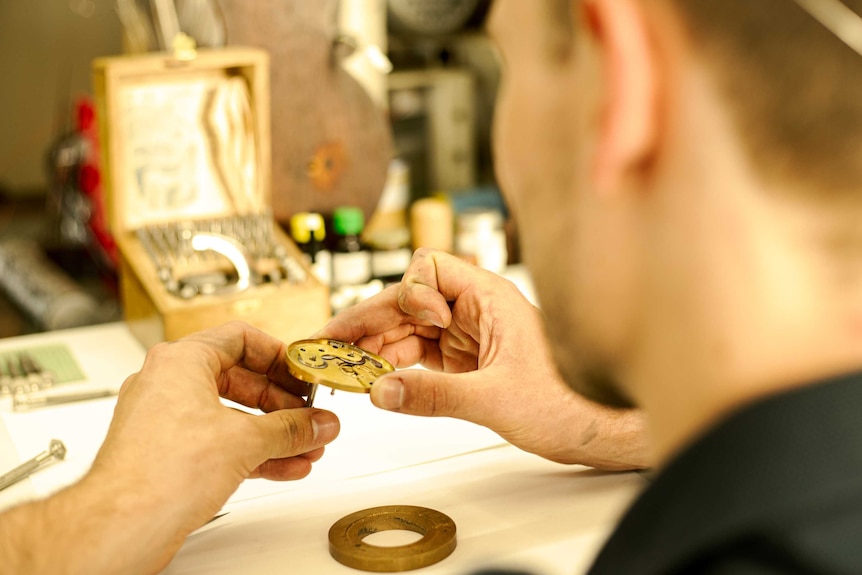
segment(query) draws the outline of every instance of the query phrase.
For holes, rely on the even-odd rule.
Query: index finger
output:
[[[286,344],[276,338],[242,321],[234,321],[187,336],[178,341],[193,341],[205,344],[216,354],[218,365],[214,367],[214,375],[238,366],[255,373],[269,376],[274,379],[285,379],[289,374],[285,360]]]
[[[356,341],[364,337],[382,334],[395,329],[406,323],[413,323],[412,319],[399,308],[398,301],[398,284],[387,288],[379,294],[342,311],[332,319],[320,330],[310,337],[315,338],[330,338],[350,342]]]
[[[210,368],[220,395],[249,407],[270,411],[301,406],[303,402],[299,396],[307,394],[308,388],[306,384],[295,379],[289,372],[286,360],[286,345],[279,340],[243,322],[236,321],[190,335],[177,342],[200,343],[211,356]]]
[[[500,276],[469,263],[462,259],[442,251],[425,248],[421,248],[415,252],[411,263],[402,280],[398,303],[404,312],[425,319],[442,328],[448,327],[452,319],[449,302],[454,302],[472,290],[494,291],[490,284],[500,282]]]

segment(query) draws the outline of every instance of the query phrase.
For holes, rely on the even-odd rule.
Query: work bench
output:
[[[457,527],[457,549],[441,562],[414,572],[426,574],[464,574],[489,566],[527,569],[541,575],[571,575],[585,571],[622,512],[646,483],[641,473],[608,473],[577,465],[560,465],[520,451],[486,428],[450,418],[424,418],[386,412],[372,406],[367,394],[319,393],[314,406],[335,411],[342,423],[341,433],[305,480],[284,483],[258,479],[246,481],[224,506],[226,514],[192,534],[164,573],[172,574],[325,573],[358,573],[334,561],[329,555],[327,533],[332,524],[354,511],[382,505],[415,505],[434,509],[452,517]],[[54,437],[64,442],[68,455],[0,493],[0,510],[35,497],[46,496],[80,478],[87,471],[107,431],[116,398],[110,397],[13,413],[10,399],[0,401],[0,474],[44,450]],[[1,339],[0,353],[50,345],[66,347],[83,375],[82,381],[62,384],[70,389],[117,387],[144,362],[145,350],[122,322]]]

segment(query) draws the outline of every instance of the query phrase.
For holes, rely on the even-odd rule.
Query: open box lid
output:
[[[158,223],[259,213],[271,206],[269,55],[260,49],[232,47],[198,51],[192,60],[180,60],[168,53],[99,58],[93,61],[93,80],[101,140],[101,162],[109,224],[114,235]]]

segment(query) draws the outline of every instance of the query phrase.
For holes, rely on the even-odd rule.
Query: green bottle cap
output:
[[[340,235],[353,235],[360,234],[364,227],[364,215],[361,209],[353,206],[343,206],[335,209],[333,213],[333,230]]]

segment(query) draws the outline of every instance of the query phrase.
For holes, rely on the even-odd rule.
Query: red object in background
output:
[[[114,269],[118,266],[118,250],[113,237],[109,230],[105,212],[104,193],[99,167],[100,157],[100,149],[98,139],[98,127],[94,104],[89,98],[81,98],[76,104],[76,130],[88,143],[88,153],[79,169],[78,178],[78,185],[81,191],[88,199],[91,205],[91,211],[88,224],[94,239]]]
[[[95,131],[97,128],[95,114],[95,109],[91,101],[87,98],[83,98],[76,104],[76,129],[82,133]]]
[[[79,185],[82,192],[89,196],[96,194],[100,184],[100,174],[97,168],[90,163],[81,166],[79,173]]]

